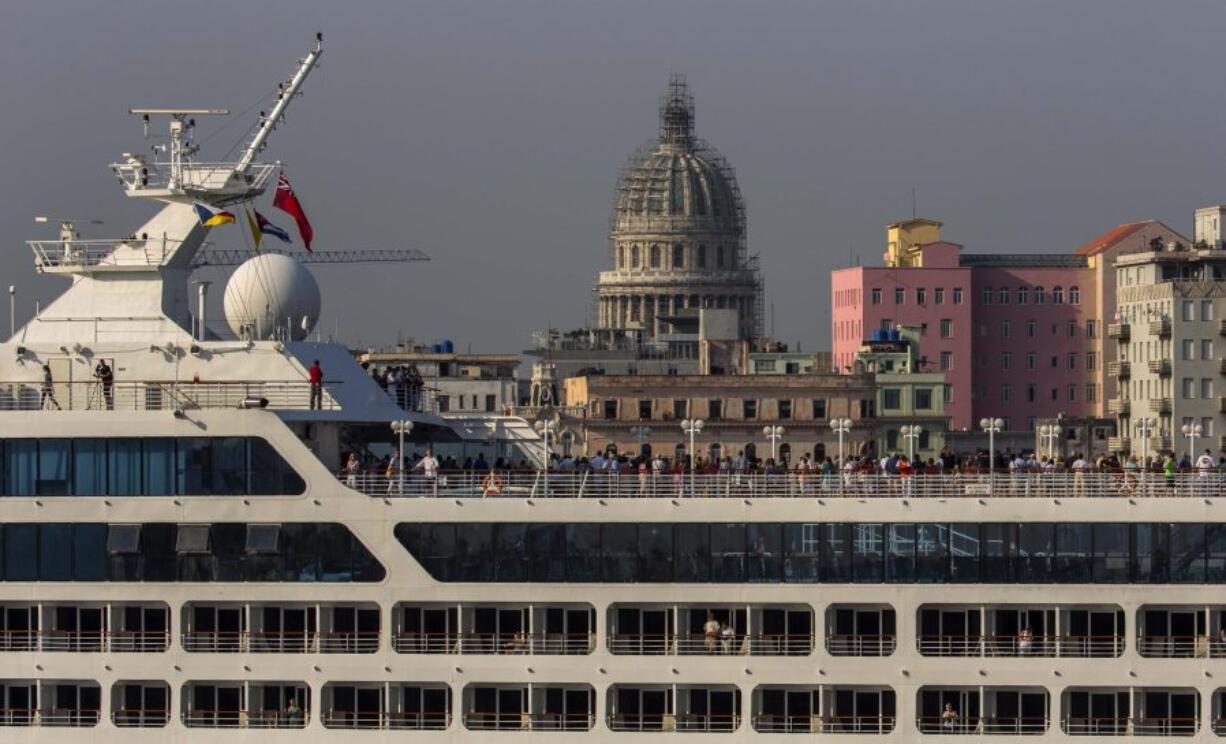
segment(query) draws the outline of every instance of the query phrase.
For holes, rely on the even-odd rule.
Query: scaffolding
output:
[[[684,75],[673,73],[659,106],[660,134],[638,147],[619,170],[613,208],[608,228],[609,262],[618,267],[618,239],[629,233],[642,232],[714,234],[721,244],[732,246],[731,266],[716,269],[745,272],[753,289],[750,317],[741,323],[751,338],[761,338],[764,333],[764,288],[758,256],[748,255],[746,209],[734,169],[717,149],[694,134],[694,100]],[[593,287],[593,315],[599,319],[594,307],[598,304],[599,287]],[[662,267],[671,266],[667,245]]]

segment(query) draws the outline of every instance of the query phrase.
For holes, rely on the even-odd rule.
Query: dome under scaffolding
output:
[[[635,152],[620,173],[610,231],[611,269],[600,273],[594,292],[598,327],[641,330],[647,340],[662,332],[659,320],[706,308],[737,310],[741,337],[753,338],[762,336],[762,286],[756,258],[747,254],[745,208],[734,170],[716,149],[694,135],[694,102],[683,75],[673,75],[660,106],[660,134]]]

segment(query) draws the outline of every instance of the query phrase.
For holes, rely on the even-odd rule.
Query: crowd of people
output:
[[[415,364],[401,365],[386,365],[381,367],[364,362],[362,366],[376,383],[391,396],[402,409],[410,411],[421,411],[423,402],[424,381]]]

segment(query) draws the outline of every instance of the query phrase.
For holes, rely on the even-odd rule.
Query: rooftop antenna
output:
[[[912,219],[917,219],[917,207],[916,188],[912,187],[911,191],[912,211]]]

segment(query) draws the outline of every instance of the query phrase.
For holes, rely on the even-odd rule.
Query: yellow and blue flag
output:
[[[206,204],[197,202],[194,207],[199,217],[201,225],[211,227],[235,222],[235,216],[230,212],[216,208]]]

